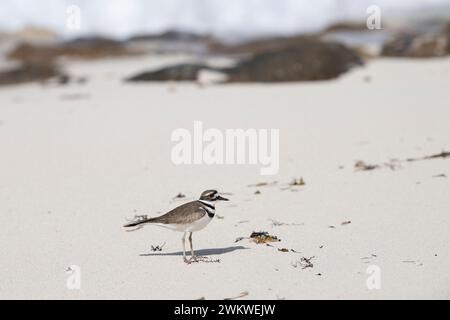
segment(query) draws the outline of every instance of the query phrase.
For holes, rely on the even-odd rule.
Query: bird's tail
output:
[[[144,224],[156,222],[156,218],[146,218],[142,219],[136,219],[124,225],[123,227],[127,228],[130,227],[143,226]]]
[[[122,226],[126,228],[129,227],[134,227],[140,225],[144,223],[144,221],[140,221],[142,222],[131,222],[124,225]]]

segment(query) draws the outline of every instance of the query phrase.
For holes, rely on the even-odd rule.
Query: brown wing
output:
[[[180,206],[159,217],[153,218],[148,220],[148,222],[168,224],[188,224],[193,222],[203,217],[207,213],[202,207],[200,201],[194,201],[187,203]]]

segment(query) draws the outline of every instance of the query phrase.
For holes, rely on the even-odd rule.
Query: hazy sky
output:
[[[75,35],[66,26],[66,8],[71,5],[78,5],[81,10],[81,33],[100,33],[112,36],[123,37],[138,32],[157,32],[169,29],[177,29],[221,35],[232,34],[250,35],[267,34],[282,34],[318,30],[331,23],[343,19],[365,19],[367,6],[374,4],[379,5],[385,16],[402,13],[406,15],[412,10],[418,10],[422,7],[428,8],[442,4],[450,5],[450,0],[163,0],[38,0],[0,0],[0,29],[14,30],[27,25],[46,26],[66,36]]]

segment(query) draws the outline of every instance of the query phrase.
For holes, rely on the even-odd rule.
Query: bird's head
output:
[[[225,201],[229,201],[229,199],[223,197],[215,190],[207,190],[203,192],[200,197],[200,200],[209,201],[218,201],[220,200]]]

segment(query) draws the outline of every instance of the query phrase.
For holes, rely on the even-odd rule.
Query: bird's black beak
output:
[[[228,201],[230,200],[219,195],[219,196],[215,199],[224,201]]]

